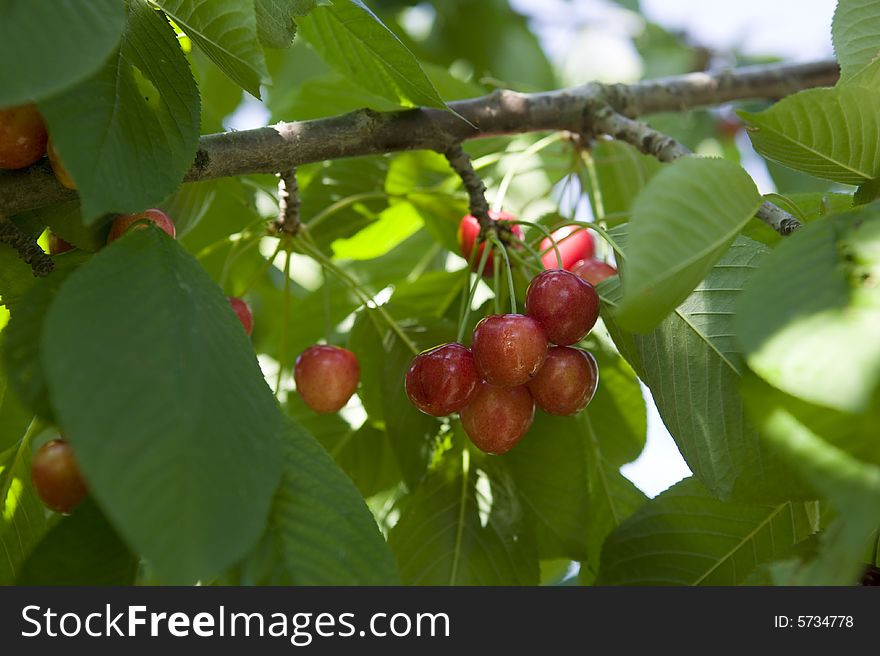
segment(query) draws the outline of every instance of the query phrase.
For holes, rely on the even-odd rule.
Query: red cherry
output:
[[[45,125],[35,103],[0,109],[0,169],[20,169],[31,165],[41,159],[46,152],[46,146],[48,137]]]
[[[314,411],[322,414],[335,413],[345,406],[355,391],[359,380],[360,368],[356,356],[349,350],[337,346],[317,345],[308,348],[297,357],[294,370],[294,374],[297,390],[304,402]]]
[[[52,232],[49,232],[48,239],[49,253],[52,255],[57,255],[75,249],[75,247]]]
[[[158,209],[149,209],[136,214],[121,215],[116,218],[113,223],[108,238],[108,244],[119,238],[131,228],[138,229],[145,227],[144,221],[148,221],[153,223],[174,239],[176,235],[176,229],[171,219],[162,211]]]
[[[45,505],[58,513],[69,513],[87,496],[87,490],[70,445],[65,439],[56,439],[46,443],[35,453],[31,467],[32,483],[38,495]]]
[[[572,273],[558,269],[541,272],[531,281],[526,294],[526,310],[528,315],[538,321],[545,330],[549,341],[558,345],[569,345],[577,342],[584,337],[595,324],[599,315],[599,299],[593,287]]]
[[[509,387],[497,387],[482,381],[479,385],[471,403],[461,411],[461,420],[465,431],[475,446],[485,452],[493,454],[503,454],[513,448],[522,438],[531,426],[534,415],[535,403],[525,386]]]
[[[74,190],[77,188],[75,183],[59,157],[51,139],[47,143],[46,152],[52,169],[55,176],[62,186]]]
[[[610,265],[600,260],[594,259],[585,259],[578,262],[571,268],[571,272],[592,285],[595,286],[604,280],[610,277],[618,274],[617,269]]]
[[[555,415],[574,415],[587,406],[594,396],[598,383],[598,366],[594,357],[589,352],[572,347],[554,346],[548,352],[545,363],[537,374],[526,386],[539,407],[547,413]]]
[[[548,346],[546,334],[540,323],[531,317],[519,314],[489,315],[477,324],[473,334],[473,353],[478,373],[485,381],[497,386],[510,387],[521,385],[533,377],[544,362]]]
[[[555,231],[541,242],[539,252],[544,254],[540,257],[546,269],[552,269],[559,268],[556,252],[552,247],[551,237],[556,243],[561,259],[561,268],[568,270],[579,260],[593,257],[595,250],[595,245],[593,237],[586,229],[575,226],[566,226]]]
[[[429,415],[439,417],[461,411],[471,400],[476,390],[479,379],[471,350],[458,343],[450,343],[433,348],[416,356],[406,374],[405,385],[409,399],[418,409]]]
[[[231,296],[227,298],[233,310],[238,317],[247,335],[250,336],[253,329],[253,315],[250,307],[247,302],[240,298]]]
[[[461,253],[464,258],[471,262],[472,270],[476,272],[479,268],[479,264],[485,249],[485,242],[480,243],[477,249],[475,245],[478,239],[480,231],[480,225],[477,218],[469,214],[462,218],[458,229],[457,238]],[[492,220],[506,222],[515,221],[517,217],[506,212],[489,211],[489,215]],[[491,277],[494,273],[494,251],[487,260],[483,272],[484,277]],[[516,224],[510,224],[510,228],[515,238],[522,240],[524,236],[521,227]]]

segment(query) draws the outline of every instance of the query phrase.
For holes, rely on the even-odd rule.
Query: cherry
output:
[[[253,315],[250,306],[243,299],[236,297],[227,297],[228,300],[233,310],[238,317],[247,335],[250,336],[253,329]]]
[[[63,187],[74,190],[77,188],[75,183],[60,159],[54,147],[53,142],[49,139],[46,150],[49,160],[51,166],[56,178]]]
[[[162,211],[158,209],[149,209],[137,214],[120,215],[113,222],[108,238],[108,244],[119,238],[134,226],[134,229],[142,229],[146,224],[138,222],[148,221],[153,223],[174,239],[176,235],[176,229],[171,219]]]
[[[500,455],[512,449],[522,438],[531,426],[534,416],[535,402],[525,386],[509,387],[497,387],[482,381],[479,385],[471,403],[461,411],[461,420],[465,431],[475,446],[485,452]]]
[[[598,366],[594,357],[588,352],[581,349],[564,346],[554,346],[548,352],[545,363],[537,374],[526,386],[539,407],[547,413],[555,415],[574,415],[587,406],[594,396],[598,383]]]
[[[360,371],[358,360],[352,352],[341,347],[325,345],[315,345],[307,349],[297,357],[294,370],[294,374],[297,390],[305,403],[314,411],[323,414],[334,413],[344,407],[354,393],[358,383]]]
[[[437,417],[445,416],[462,410],[474,396],[479,380],[473,355],[470,349],[458,343],[450,343],[433,348],[416,356],[407,372],[405,382],[406,392],[413,405],[426,414]]]
[[[32,463],[32,483],[38,495],[45,505],[58,513],[69,513],[87,496],[87,489],[77,464],[70,444],[65,439],[57,439],[45,443],[35,454]]]
[[[462,218],[458,229],[457,238],[462,256],[471,263],[472,270],[476,272],[479,268],[479,264],[485,248],[485,242],[481,242],[478,248],[475,246],[480,234],[480,225],[478,219],[472,215],[468,214]],[[506,212],[489,211],[489,217],[495,221],[508,222],[517,220],[515,216]],[[486,261],[483,272],[484,277],[491,277],[494,273],[494,251]],[[524,236],[521,227],[516,224],[508,224],[515,238],[522,240]]]
[[[489,315],[478,323],[473,333],[473,353],[478,373],[487,382],[495,386],[510,387],[524,384],[535,375],[544,361],[548,346],[546,333],[540,323],[531,317],[519,314]]]
[[[555,251],[552,247],[552,243],[556,242],[561,261],[561,269],[570,270],[575,263],[582,259],[594,257],[595,245],[593,237],[586,229],[575,226],[566,226],[551,233],[550,237],[545,238],[540,244],[539,252],[543,254],[541,259],[545,269],[557,269],[559,265]]]
[[[595,324],[599,314],[599,299],[593,287],[572,273],[557,268],[540,273],[531,281],[526,294],[526,310],[528,315],[538,321],[545,330],[549,341],[558,345],[569,345],[577,342],[584,337]]]
[[[584,259],[576,263],[571,268],[571,272],[592,285],[595,286],[604,280],[610,277],[618,274],[617,269],[610,265],[600,260],[594,259]]]
[[[53,232],[48,232],[48,239],[49,253],[52,255],[57,255],[75,249],[74,246],[61,238]]]
[[[46,146],[48,137],[45,125],[35,104],[27,104],[19,106],[0,109],[0,169],[20,169],[31,165],[38,161],[46,152]]]

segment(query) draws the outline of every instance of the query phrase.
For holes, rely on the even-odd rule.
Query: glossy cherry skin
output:
[[[236,297],[227,297],[231,307],[239,319],[247,335],[250,336],[253,329],[253,315],[250,306],[243,299]]]
[[[458,343],[449,343],[434,348],[416,356],[406,374],[405,383],[406,392],[413,405],[426,414],[437,417],[445,416],[461,411],[472,399],[476,391],[479,380],[473,355],[470,349]]]
[[[568,345],[576,343],[586,335],[595,324],[599,315],[599,299],[593,287],[572,273],[557,268],[540,273],[531,281],[526,294],[526,312],[543,326],[550,342],[559,345]]]
[[[571,268],[571,272],[592,285],[595,286],[604,280],[619,273],[616,268],[600,260],[594,259],[586,259],[578,262]]]
[[[54,147],[52,140],[48,141],[46,151],[51,167],[56,178],[64,187],[74,190],[77,188],[75,183],[61,161]]]
[[[65,439],[56,439],[46,443],[34,455],[31,472],[33,485],[38,495],[45,505],[58,513],[69,513],[87,496],[87,489],[77,464],[70,444]]]
[[[355,391],[359,380],[360,368],[356,356],[349,350],[337,346],[317,345],[308,348],[297,357],[294,369],[294,374],[297,390],[306,405],[316,412],[323,414],[335,413],[345,406]]]
[[[573,415],[585,408],[593,398],[598,384],[598,368],[595,358],[587,351],[570,347],[554,346],[549,350],[545,363],[534,378],[526,384],[538,407],[549,414],[558,415]]]
[[[480,231],[480,225],[477,218],[469,214],[462,218],[458,229],[457,238],[462,257],[471,262],[472,270],[478,271],[481,258],[485,249],[485,242],[480,243],[478,247],[476,245]],[[504,222],[515,221],[516,217],[506,212],[498,212],[490,211],[489,215],[492,220]],[[491,277],[494,273],[494,250],[487,260],[483,270],[484,277]],[[523,232],[519,225],[511,224],[510,228],[515,238],[521,240],[523,239]]]
[[[121,215],[116,218],[113,223],[108,238],[108,244],[119,238],[134,226],[134,229],[141,229],[146,226],[142,221],[148,221],[153,223],[174,239],[176,235],[176,230],[174,224],[167,214],[158,209],[149,209],[137,214]]]
[[[476,325],[473,335],[473,352],[478,374],[487,382],[493,385],[507,387],[522,385],[532,378],[544,362],[548,346],[546,334],[540,323],[531,317],[519,314],[489,315]]]
[[[509,451],[521,440],[531,426],[534,416],[535,402],[525,386],[509,387],[497,387],[481,381],[470,404],[461,411],[461,420],[465,431],[475,446],[487,453],[500,455]]]
[[[561,260],[561,269],[571,270],[572,266],[581,259],[592,258],[595,252],[595,245],[593,237],[586,229],[575,226],[566,226],[555,231],[541,242],[539,252],[543,253],[541,259],[545,269],[551,269],[560,268],[556,254],[556,250],[551,247],[554,240],[557,245]]]
[[[0,109],[0,169],[20,169],[31,165],[41,159],[46,152],[46,146],[48,137],[45,125],[35,103]]]
[[[52,255],[57,255],[75,249],[75,247],[52,232],[49,232],[48,239],[49,253]]]

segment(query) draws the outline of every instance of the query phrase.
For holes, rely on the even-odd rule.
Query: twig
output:
[[[494,223],[489,216],[489,206],[485,196],[486,188],[482,180],[474,169],[470,158],[460,144],[455,144],[444,153],[451,167],[460,177],[469,197],[469,208],[472,215],[480,222],[481,232],[485,233],[492,228]]]
[[[258,129],[202,136],[194,163],[184,180],[188,182],[258,173],[273,173],[312,162],[417,149],[445,152],[451,145],[471,139],[540,131],[587,132],[590,108],[598,99],[606,102],[616,111],[628,117],[666,111],[677,111],[747,99],[775,99],[804,88],[834,84],[840,74],[836,61],[830,60],[803,64],[774,64],[724,71],[716,74],[698,73],[624,85],[590,84],[578,87],[531,94],[500,90],[484,97],[449,103],[454,113],[429,108],[382,113],[366,109],[325,119],[279,124]],[[0,211],[10,215],[76,198],[76,193],[60,186],[47,163],[43,162],[23,170],[5,172],[0,178]]]
[[[682,157],[693,155],[690,149],[673,138],[658,131],[643,123],[636,121],[616,112],[607,104],[595,110],[593,129],[635,146],[642,152],[655,157],[662,162],[671,162]],[[766,200],[756,212],[756,217],[784,237],[803,225],[797,218]]]
[[[14,223],[1,214],[0,215],[0,243],[6,243],[16,250],[23,261],[31,266],[34,276],[40,277],[45,276],[52,272],[55,266],[54,260],[41,249],[36,240],[25,233]]]

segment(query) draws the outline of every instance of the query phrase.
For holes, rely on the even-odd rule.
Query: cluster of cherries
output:
[[[440,345],[416,356],[406,374],[406,391],[411,402],[424,413],[438,417],[459,413],[465,431],[476,446],[487,453],[502,454],[514,447],[528,431],[534,418],[535,406],[552,415],[574,415],[584,409],[592,399],[598,384],[598,367],[595,359],[588,351],[574,347],[595,326],[599,313],[599,299],[593,285],[617,271],[594,258],[593,237],[581,227],[567,227],[553,233],[541,245],[545,270],[531,281],[525,298],[526,314],[487,315],[474,329],[471,349],[457,342]],[[469,214],[461,222],[458,236],[462,254],[472,262],[480,261],[485,243],[477,244],[480,229],[476,219]],[[568,270],[576,266],[589,272],[591,281]],[[495,212],[491,217],[498,221],[513,221],[512,216]],[[514,239],[522,239],[522,232],[516,224],[510,224]],[[495,271],[484,266],[484,275],[492,275]]]

